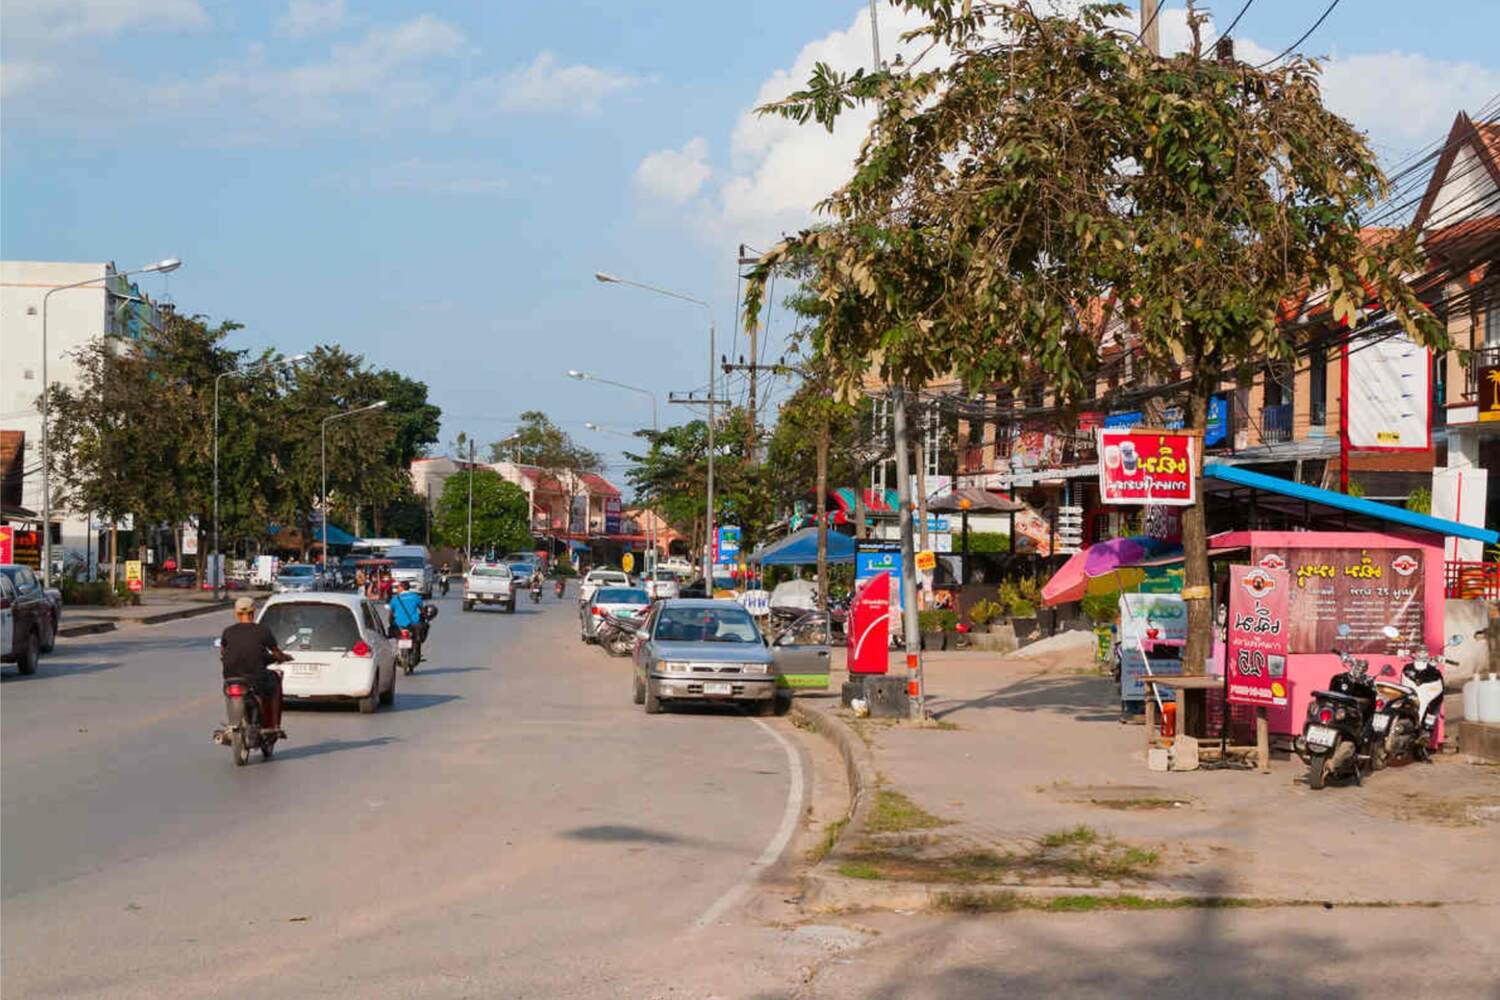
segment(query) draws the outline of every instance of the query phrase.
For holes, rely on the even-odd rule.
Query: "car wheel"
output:
[[[790,710],[792,706],[792,696],[789,694],[783,695],[778,693],[773,700],[774,706],[774,713],[778,716],[786,715]]]
[[[386,706],[393,705],[395,700],[396,682],[395,672],[393,671],[391,682],[387,690],[382,693],[379,700],[380,704]]]
[[[511,614],[516,614],[516,602],[513,597],[506,607],[506,613]]]
[[[465,601],[462,605],[462,610],[465,612],[472,612],[474,609],[474,603],[470,601]]]
[[[644,710],[646,714],[661,714],[663,710],[663,705],[661,699],[657,696],[648,679],[644,684],[644,696],[643,698]]]
[[[26,642],[17,650],[16,659],[19,672],[23,675],[31,675],[35,673],[37,668],[40,647],[36,633],[32,631],[27,637]]]
[[[52,652],[56,645],[56,624],[49,614],[44,620],[41,627],[41,633],[39,641],[39,652],[44,654]]]
[[[644,689],[639,677],[633,675],[633,702],[638,705],[643,704],[645,699]]]
[[[378,670],[377,675],[372,682],[372,687],[370,693],[366,696],[359,699],[358,704],[358,709],[361,714],[371,714],[375,712],[379,701],[379,691]]]

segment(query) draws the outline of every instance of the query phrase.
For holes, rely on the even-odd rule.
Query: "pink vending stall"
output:
[[[1248,549],[1249,564],[1288,570],[1290,581],[1290,634],[1287,673],[1289,700],[1286,707],[1267,710],[1272,735],[1300,734],[1312,691],[1326,688],[1329,678],[1343,669],[1332,649],[1342,649],[1369,661],[1370,674],[1377,676],[1387,663],[1399,674],[1402,665],[1381,629],[1389,624],[1401,631],[1403,645],[1411,648],[1419,642],[1432,651],[1444,647],[1443,546],[1400,534],[1372,531],[1273,531],[1251,530],[1218,534],[1208,541],[1213,549]]]

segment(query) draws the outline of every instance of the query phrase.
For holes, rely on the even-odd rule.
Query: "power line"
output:
[[[1328,7],[1306,32],[1279,54],[1264,62],[1253,68],[1259,70],[1279,60],[1297,48],[1315,32],[1338,5],[1341,0],[1332,0]]]

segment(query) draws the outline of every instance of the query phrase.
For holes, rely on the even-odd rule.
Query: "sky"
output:
[[[143,289],[188,311],[244,323],[233,346],[297,352],[330,341],[426,382],[444,414],[444,444],[462,430],[487,442],[506,436],[521,411],[540,408],[616,464],[626,438],[585,429],[587,420],[619,433],[650,424],[645,397],[565,377],[576,368],[658,393],[663,425],[687,416],[666,395],[705,388],[709,360],[705,309],[591,277],[602,270],[708,301],[717,325],[719,354],[744,355],[749,347],[736,329],[738,245],[763,249],[810,220],[812,206],[844,178],[867,119],[855,113],[833,135],[755,116],[754,107],[793,90],[820,59],[850,70],[870,61],[869,13],[862,0],[772,0],[735,4],[697,0],[555,0],[551,3],[334,0],[0,0],[0,257],[32,260],[113,261],[122,269],[174,255],[186,263],[175,275],[144,277]],[[1442,139],[1459,108],[1475,112],[1500,92],[1500,4],[1482,0],[1342,0],[1299,50],[1325,59],[1325,101],[1364,130],[1387,165]],[[1323,0],[1253,0],[1235,32],[1240,58],[1266,60],[1293,43],[1327,7]],[[889,6],[880,9],[882,53],[889,60],[912,16]],[[1159,17],[1164,48],[1185,45],[1185,5],[1168,3]],[[783,308],[767,313],[767,362],[780,355],[793,324]],[[1238,0],[1208,6],[1222,28],[1243,5]],[[721,391],[741,402],[746,386],[735,377]]]

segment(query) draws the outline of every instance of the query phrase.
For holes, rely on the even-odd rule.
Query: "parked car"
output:
[[[514,613],[516,608],[516,586],[510,567],[504,564],[475,563],[464,578],[464,587],[462,607],[464,611],[472,611],[477,604],[501,605],[509,613]]]
[[[391,576],[396,585],[407,581],[424,599],[431,598],[433,592],[434,574],[426,551],[422,546],[401,545],[391,547],[386,550],[385,557],[392,562]]]
[[[315,592],[323,590],[323,576],[316,567],[310,564],[291,563],[281,565],[274,581],[272,589],[274,594]]]
[[[197,574],[193,571],[177,571],[161,581],[158,585],[164,587],[174,589],[197,589]]]
[[[60,612],[60,594],[54,600],[30,567],[17,564],[0,564],[0,604],[4,607],[8,621],[8,640],[0,638],[0,662],[15,663],[22,674],[32,675],[37,668],[38,656],[54,649]]]
[[[676,598],[682,595],[680,582],[675,572],[669,569],[659,567],[649,573],[644,575],[643,586],[651,601]]]
[[[674,701],[710,701],[751,704],[764,714],[784,703],[789,696],[778,694],[773,656],[752,616],[734,600],[662,600],[652,606],[634,654],[634,699],[649,714],[657,714]]]
[[[357,594],[326,592],[301,592],[272,595],[261,609],[257,620],[272,630],[280,647],[294,658],[283,666],[283,695],[290,700],[327,701],[356,701],[362,713],[374,712],[379,705],[392,705],[395,695],[395,644],[386,631],[382,606]]]
[[[600,587],[615,587],[628,588],[632,586],[629,576],[621,570],[596,569],[590,571],[584,578],[580,585],[579,600],[580,604],[586,604]]]
[[[580,606],[580,638],[586,643],[592,643],[596,641],[599,622],[604,615],[611,614],[623,617],[639,615],[643,617],[651,602],[645,589],[636,588],[600,587],[588,602]]]

